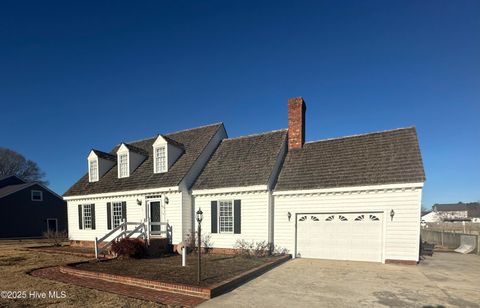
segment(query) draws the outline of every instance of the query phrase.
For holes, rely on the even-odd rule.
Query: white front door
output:
[[[355,213],[337,213],[297,214],[296,252],[298,257],[343,260],[365,261],[382,262],[382,244],[383,214],[378,212],[374,213],[368,212],[357,212]]]

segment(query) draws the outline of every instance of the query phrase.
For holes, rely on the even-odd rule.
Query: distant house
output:
[[[15,176],[8,176],[0,179],[0,207],[2,210],[2,215],[0,215],[0,238],[26,238],[41,237],[44,232],[49,231],[57,231],[66,230],[67,226],[66,217],[66,204],[61,197],[40,183],[34,182],[28,183],[21,179]]]
[[[480,202],[464,203],[460,202],[453,204],[437,204],[433,205],[432,209],[438,218],[437,222],[438,221],[448,221],[452,222],[459,221],[465,221],[480,222]]]
[[[426,211],[421,213],[421,221],[426,223],[437,222],[441,221],[440,217],[439,216],[436,212],[432,211]]]

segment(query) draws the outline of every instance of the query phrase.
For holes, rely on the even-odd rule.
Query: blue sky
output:
[[[91,147],[108,151],[117,143],[221,121],[225,124],[230,137],[287,127],[287,98],[302,95],[307,103],[307,141],[415,125],[418,130],[427,178],[423,199],[424,206],[435,203],[480,200],[480,124],[480,1],[289,1],[283,2],[227,1],[91,1],[1,1],[0,6],[0,146],[11,148],[40,164],[54,190],[62,193],[86,172],[86,158]]]

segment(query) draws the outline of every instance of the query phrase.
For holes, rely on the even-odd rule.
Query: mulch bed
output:
[[[193,285],[204,287],[211,286],[234,277],[242,273],[277,259],[280,257],[249,258],[232,255],[208,254],[202,256],[202,280],[200,284],[197,283],[197,255],[191,254],[187,256],[187,267],[181,267],[181,255],[170,255],[162,257],[139,259],[117,259],[99,262],[76,263],[75,267],[84,270],[132,277],[150,280],[155,280],[170,283]]]

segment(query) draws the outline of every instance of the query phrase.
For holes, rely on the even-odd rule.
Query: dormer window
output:
[[[172,139],[165,136],[158,135],[152,146],[153,146],[153,159],[154,157],[153,172],[156,173],[164,173],[169,171],[169,170],[177,160],[184,152],[184,146],[180,143]]]
[[[167,170],[166,150],[166,146],[159,146],[155,148],[155,157],[154,155],[155,163],[155,173],[159,173],[166,172]]]
[[[98,163],[97,159],[93,159],[89,161],[89,170],[90,182],[94,182],[98,181]]]
[[[128,159],[128,153],[124,153],[119,155],[119,160],[118,158],[119,164],[119,177],[122,178],[127,177],[129,176]]]
[[[92,149],[87,159],[88,165],[89,182],[95,182],[100,181],[103,176],[115,165],[116,161],[116,156],[109,153],[103,152],[98,150]]]

